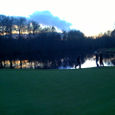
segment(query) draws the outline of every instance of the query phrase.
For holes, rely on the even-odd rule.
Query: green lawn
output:
[[[105,67],[103,68],[82,69],[74,70],[21,70],[10,70],[8,69],[4,70],[0,70],[0,115],[115,115],[115,67]]]
[[[115,48],[108,48],[107,51],[111,51],[115,52]]]
[[[99,51],[102,53],[106,53],[106,54],[110,53],[111,54],[115,54],[115,48],[108,48],[104,49],[100,49]]]

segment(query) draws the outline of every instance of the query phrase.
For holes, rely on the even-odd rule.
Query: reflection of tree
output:
[[[0,69],[3,68],[2,60],[0,60]]]

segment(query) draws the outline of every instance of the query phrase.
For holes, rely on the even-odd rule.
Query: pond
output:
[[[86,58],[84,63],[81,64],[81,68],[86,68],[97,67],[95,58],[94,57],[93,55],[92,57],[88,58]],[[115,66],[115,64],[112,62],[115,61],[115,58],[107,58],[103,60],[104,66]],[[69,66],[63,67],[65,66],[60,66],[59,69],[75,69],[75,68],[75,66]],[[79,69],[79,67],[76,68],[77,69]]]
[[[33,60],[23,59],[7,60],[2,60],[1,64],[3,68],[12,68],[21,69],[25,68],[28,69],[26,68],[39,69],[77,69],[80,67],[75,68],[75,66],[77,62],[77,57],[79,56],[66,56],[62,57],[56,58],[45,59]],[[92,54],[88,55],[85,55],[81,57],[81,68],[85,68],[96,67],[96,58],[94,54],[90,55]],[[105,55],[104,54],[103,59],[104,66],[114,66],[115,64],[115,55]]]

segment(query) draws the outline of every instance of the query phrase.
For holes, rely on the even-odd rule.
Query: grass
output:
[[[115,53],[115,48],[105,48],[107,49],[102,49],[100,50],[102,54],[103,53],[113,53],[111,54]]]
[[[103,68],[79,69],[80,70],[0,70],[0,115],[115,115],[115,67],[105,67]]]
[[[111,48],[107,49],[107,51],[111,51],[115,52],[115,48]]]

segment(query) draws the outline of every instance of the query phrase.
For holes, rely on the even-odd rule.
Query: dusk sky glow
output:
[[[71,28],[74,28],[81,31],[82,32],[86,35],[88,36],[93,35],[98,35],[99,33],[103,33],[109,30],[113,30],[115,25],[115,17],[114,13],[115,9],[114,4],[115,6],[115,1],[113,0],[17,0],[3,0],[2,2],[1,0],[0,14],[8,15],[13,16],[24,16],[28,17],[33,13],[37,11],[48,11],[52,13],[55,16],[59,17],[59,18],[68,22],[72,24]]]

